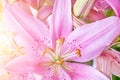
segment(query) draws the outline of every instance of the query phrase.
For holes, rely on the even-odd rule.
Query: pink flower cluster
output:
[[[115,0],[1,0],[2,8],[2,12],[1,10],[2,15],[0,24],[0,45],[6,45],[1,47],[0,54],[0,80],[110,80],[112,74],[120,76],[120,52],[117,51],[111,48],[111,44],[117,44],[116,40],[120,34],[120,0],[113,1]],[[84,63],[92,60],[93,64],[92,66]]]

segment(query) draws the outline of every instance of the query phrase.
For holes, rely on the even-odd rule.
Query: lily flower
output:
[[[107,49],[105,49],[100,56],[97,57],[94,61],[94,63],[97,69],[105,74],[106,76],[111,77],[112,75],[113,74],[119,76],[120,76],[120,69],[119,71],[120,65],[120,52],[115,50],[116,49],[109,48]],[[117,46],[120,46],[120,43],[115,43],[119,45]]]
[[[0,80],[8,80],[8,77],[11,75],[9,74],[8,73],[5,69],[5,65],[10,62],[10,61],[16,57],[20,56],[22,54],[18,53],[19,48],[18,50],[18,48],[19,46],[14,43],[16,42],[12,39],[13,37],[12,33],[11,33],[4,28],[6,28],[2,23],[1,21],[0,24],[0,45],[1,43],[0,48]]]
[[[119,0],[113,1],[115,0],[96,0],[95,6],[98,11],[104,11],[109,8],[112,8],[114,11],[116,15],[116,16],[120,17],[120,1]]]
[[[101,53],[103,49],[107,47],[119,33],[120,31],[120,21],[118,17],[110,17],[90,24],[86,24],[81,27],[79,27],[73,31],[72,30],[72,24],[71,5],[71,1],[69,0],[55,0],[55,2],[52,15],[50,19],[50,23],[49,28],[42,22],[36,18],[25,13],[19,6],[15,5],[8,5],[4,11],[3,16],[3,21],[7,24],[4,24],[8,26],[8,30],[12,31],[15,34],[14,39],[18,45],[22,47],[21,50],[26,54],[16,58],[10,62],[6,65],[6,70],[11,73],[31,72],[40,74],[41,75],[43,80],[109,80],[108,78],[94,68],[90,66],[84,64],[80,64],[80,62],[83,62],[88,61],[95,58],[96,57]],[[90,73],[93,72],[92,74]]]
[[[4,23],[2,25],[2,22],[0,22],[1,26],[0,24],[0,45],[1,43],[0,48],[0,80],[13,80],[17,77],[18,78],[20,79],[23,78],[24,75],[24,79],[27,80],[28,76],[27,78],[28,75],[31,79],[36,80],[38,77],[40,80],[41,76],[40,75],[38,76],[37,74],[28,72],[27,73],[13,74],[9,74],[5,69],[5,65],[10,62],[10,61],[16,57],[21,56],[19,55],[23,55],[22,51],[20,51],[20,48],[13,39],[14,34],[11,32],[7,31],[5,26],[3,25]],[[14,76],[14,79],[13,78]]]
[[[20,77],[18,77],[18,74],[9,74],[5,69],[5,65],[10,62],[10,61],[16,57],[21,56],[19,55],[23,55],[22,51],[20,51],[20,48],[13,39],[14,34],[13,33],[8,31],[7,29],[6,31],[6,27],[2,21],[2,17],[1,15],[0,26],[0,45],[1,43],[0,48],[0,80],[8,80],[12,79],[13,80],[11,77],[11,76],[15,78],[16,77],[20,78],[22,76],[23,77],[23,76],[28,76],[33,79],[33,78],[36,79],[35,77],[37,75],[33,74],[33,72],[31,75],[30,71],[29,73],[21,73],[21,75],[19,74]],[[1,10],[0,14],[2,15],[2,9],[4,9],[2,2],[0,2],[0,10]],[[34,76],[32,75],[34,75],[36,75]],[[27,77],[24,77],[25,78]]]

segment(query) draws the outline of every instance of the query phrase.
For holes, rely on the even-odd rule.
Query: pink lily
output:
[[[47,22],[48,24],[47,19],[49,19],[49,17],[52,13],[52,11],[53,7],[51,6],[50,6],[46,5],[48,6],[44,6],[38,11],[37,16],[37,18],[47,24]]]
[[[119,76],[120,76],[120,69],[119,71],[120,65],[120,52],[117,51],[111,48],[107,48],[109,49],[104,50],[101,55],[94,60],[95,62],[96,68],[102,72],[109,77],[111,77],[112,74]],[[120,44],[120,43],[116,43],[112,45],[114,45],[117,44],[119,48]]]
[[[9,74],[5,69],[5,65],[10,62],[10,61],[16,57],[20,56],[21,55],[22,55],[21,51],[19,51],[19,46],[14,42],[16,41],[12,40],[13,36],[12,32],[10,32],[5,29],[6,28],[0,21],[1,26],[0,24],[0,45],[1,43],[0,48],[0,80],[14,80],[16,77],[20,79],[23,78],[24,75],[24,79],[27,80],[26,78],[30,78],[34,80],[38,79],[37,78],[38,76],[40,80],[41,76],[39,76],[34,73],[31,74],[30,72],[17,74]]]
[[[113,1],[115,0],[96,0],[95,6],[97,10],[98,8],[98,11],[102,11],[107,9],[111,7],[114,11],[117,16],[120,17],[120,1],[119,0]]]
[[[95,59],[95,62],[96,68],[102,72],[109,77],[113,76],[111,75],[113,74],[119,76],[120,76],[120,69],[119,71],[120,65],[120,52],[117,51],[111,48],[112,49],[107,49],[103,51],[101,55]]]
[[[27,72],[34,72],[38,73],[43,76],[43,80],[109,80],[108,78],[92,67],[82,64],[79,63],[82,62],[88,61],[94,58],[100,54],[104,48],[106,48],[119,33],[120,32],[119,28],[120,20],[116,17],[112,17],[101,20],[94,23],[88,24],[83,25],[83,26],[78,28],[73,31],[72,30],[71,8],[71,4],[70,0],[56,0],[55,3],[52,16],[51,19],[51,23],[48,29],[45,24],[37,19],[25,13],[19,6],[15,5],[8,5],[3,14],[4,21],[8,27],[9,30],[15,33],[15,35],[14,39],[17,43],[19,45],[23,47],[22,50],[26,54],[15,59],[6,65],[6,69],[10,72],[12,73]],[[90,73],[93,72],[92,74]]]

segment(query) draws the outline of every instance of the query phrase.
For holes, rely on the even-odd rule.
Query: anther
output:
[[[65,38],[63,36],[61,39],[61,43],[63,44],[65,40]]]
[[[42,56],[46,56],[45,55],[47,51],[46,49],[45,49],[42,54]]]
[[[53,54],[54,52],[54,50],[52,48],[48,48],[48,50],[52,52]]]
[[[81,53],[80,49],[76,49],[76,54],[80,57],[81,57]]]

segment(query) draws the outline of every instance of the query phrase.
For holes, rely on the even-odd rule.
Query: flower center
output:
[[[55,63],[60,65],[63,64],[64,60],[65,59],[57,58],[55,59]]]
[[[69,51],[63,55],[61,53],[61,49],[64,43],[65,39],[66,38],[62,38],[57,40],[56,41],[56,49],[54,50],[51,48],[46,48],[43,53],[42,55],[44,56],[45,55],[49,57],[52,63],[56,64],[61,65],[67,60],[69,59],[67,58],[76,57],[74,56],[80,57],[81,55],[81,53],[79,49],[73,50],[75,51],[69,52]],[[46,53],[47,53],[47,54],[46,55]]]

